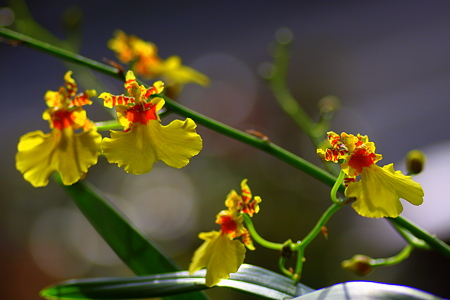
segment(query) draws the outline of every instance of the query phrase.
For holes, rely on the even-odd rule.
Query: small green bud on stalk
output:
[[[412,175],[419,174],[423,169],[425,164],[426,158],[425,154],[422,151],[418,150],[412,150],[407,153],[406,158],[406,165],[408,172],[408,174]]]
[[[341,267],[346,270],[350,271],[358,275],[363,276],[367,275],[372,272],[374,268],[372,264],[373,259],[368,256],[359,254],[354,256],[351,259],[343,261],[341,264]]]

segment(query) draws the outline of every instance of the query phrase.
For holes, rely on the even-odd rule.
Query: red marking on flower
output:
[[[109,107],[113,107],[117,105],[127,105],[133,103],[135,103],[135,101],[134,97],[128,97],[123,95],[117,96],[112,95],[110,98],[105,99],[105,103],[111,103],[111,106],[107,106]]]
[[[51,117],[52,123],[54,128],[61,130],[65,128],[73,127],[71,126],[76,123],[73,120],[73,115],[72,117],[73,112],[69,110],[64,109],[60,109],[51,113]]]
[[[69,105],[70,107],[75,106],[82,106],[87,104],[91,104],[92,102],[89,98],[89,97],[86,93],[83,93],[76,95],[75,98],[70,101]]]
[[[131,107],[125,112],[126,116],[126,117],[130,122],[131,123],[136,123],[138,122],[144,125],[148,124],[149,121],[153,120],[157,120],[156,107],[157,106],[151,103],[145,103],[141,102]]]
[[[225,216],[221,216],[217,222],[217,223],[221,225],[221,230],[222,234],[233,234],[233,236],[236,236],[237,224],[233,218],[229,215],[223,215]]]
[[[77,91],[77,85],[74,83],[66,81],[66,84],[68,92],[68,96],[69,98],[75,96],[75,95]]]
[[[146,99],[151,95],[158,93],[158,91],[156,87],[152,87],[148,88],[145,95],[144,96],[145,100]]]
[[[355,147],[359,147],[363,145],[363,142],[361,141],[361,137],[358,137],[358,141],[355,143]]]
[[[252,240],[250,234],[246,228],[241,236],[242,237],[242,241],[245,245],[250,246],[248,245],[252,245]]]
[[[238,211],[245,213],[251,216],[256,212],[256,206],[259,204],[255,201],[253,201],[251,202],[242,204],[242,205],[243,206],[239,205]]]
[[[136,82],[136,79],[135,78],[127,80],[124,84],[125,88],[129,91],[131,89],[133,81],[134,82]]]
[[[346,155],[349,152],[345,149],[326,149],[324,160],[327,161],[338,162],[339,158]]]
[[[340,136],[334,133],[328,135],[328,139],[333,148],[337,148],[340,147],[336,145],[339,143],[342,144],[340,140],[341,139]]]
[[[351,183],[357,182],[356,181],[356,177],[345,177],[343,181],[345,187],[346,187]]]
[[[361,173],[362,172],[362,168],[371,166],[375,163],[374,160],[376,159],[376,155],[374,153],[370,152],[366,149],[362,148],[358,149],[354,149],[356,150],[352,153],[350,160],[348,161],[348,165],[357,171],[357,173]]]
[[[252,197],[251,193],[249,189],[242,189],[242,199],[244,203],[246,203],[250,201]]]

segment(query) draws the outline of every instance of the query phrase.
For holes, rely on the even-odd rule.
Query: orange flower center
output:
[[[218,222],[221,226],[221,230],[222,234],[229,234],[234,233],[237,229],[237,223],[233,219],[231,216],[227,215],[220,217],[220,221]]]
[[[144,125],[149,124],[147,123],[151,120],[157,120],[156,109],[156,105],[149,103],[147,103],[141,102],[129,108],[126,112],[126,117],[131,123],[135,123],[138,122]]]
[[[357,173],[362,173],[362,168],[371,166],[375,163],[374,161],[376,157],[375,153],[370,152],[363,148],[362,148],[355,150],[352,154],[350,160],[348,161],[348,165],[357,171]]]
[[[73,112],[69,110],[63,109],[59,109],[51,113],[52,123],[54,128],[61,130],[64,128],[67,128],[72,127],[73,123],[74,125],[75,123],[72,116]]]

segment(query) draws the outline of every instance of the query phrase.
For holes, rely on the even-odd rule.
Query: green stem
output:
[[[338,190],[341,185],[345,175],[345,173],[341,170],[337,179],[331,190],[330,195],[330,196],[332,200],[335,204],[338,204],[342,201],[337,198],[337,194]]]
[[[304,254],[305,248],[301,247],[303,248],[299,248],[298,251],[297,256],[298,254],[296,268],[293,276],[294,282],[295,284],[299,282],[301,280],[302,274],[303,264],[305,260]]]
[[[304,248],[309,245],[309,244],[321,231],[322,227],[326,225],[331,216],[343,206],[341,203],[333,203],[322,215],[314,227],[302,241],[294,246],[292,250],[297,250],[301,248]]]
[[[328,129],[329,119],[325,122],[322,118],[320,123],[314,123],[313,121],[291,93],[287,85],[287,74],[289,65],[290,55],[289,49],[292,41],[292,32],[287,29],[280,29],[277,34],[277,45],[274,56],[274,62],[273,71],[267,79],[275,98],[283,109],[309,137],[315,147],[318,148],[324,139],[324,135]],[[324,162],[324,166],[329,173],[336,174],[336,170],[330,163]]]
[[[10,39],[15,40],[19,40],[22,44],[34,49],[45,52],[51,55],[61,58],[65,60],[84,65],[92,69],[117,78],[123,80],[124,80],[124,76],[119,69],[101,63],[96,61],[74,53],[41,41],[11,30],[4,27],[0,26],[0,36]]]
[[[315,146],[317,147],[321,141],[321,136],[314,134],[314,128],[315,124],[301,106],[299,105],[297,100],[291,94],[287,85],[286,80],[290,57],[289,50],[291,43],[291,38],[289,37],[284,41],[278,41],[274,56],[274,63],[273,72],[268,79],[269,84],[276,99],[283,109],[309,137]],[[285,32],[286,36],[291,33]]]
[[[297,276],[295,277],[296,283],[300,280],[302,269],[304,258],[304,253],[305,249],[312,241],[321,231],[322,227],[326,225],[326,224],[333,214],[337,211],[343,206],[342,203],[333,203],[322,215],[314,227],[302,241],[294,245],[292,248],[293,251],[298,251],[297,263],[295,273]]]
[[[115,129],[123,129],[123,126],[116,120],[111,120],[107,121],[103,121],[97,122],[94,123],[98,131],[107,131]]]
[[[450,259],[450,246],[439,239],[437,237],[422,229],[411,221],[403,217],[399,217],[395,218],[386,218],[397,225],[402,227],[407,230],[417,238],[422,240],[428,244],[432,248],[445,256]]]
[[[370,264],[373,267],[385,266],[389,266],[397,264],[407,259],[414,248],[414,247],[415,246],[408,244],[397,255],[387,258],[373,259]]]
[[[247,214],[243,213],[244,220],[247,228],[251,236],[254,240],[256,242],[262,246],[271,249],[276,250],[280,250],[283,248],[283,244],[270,242],[262,238],[256,231],[252,222],[251,218]]]
[[[237,130],[206,117],[187,108],[164,96],[167,107],[183,116],[191,118],[200,124],[215,131],[259,149],[299,169],[322,182],[330,186],[334,185],[336,181],[336,177],[314,165],[278,146]],[[124,75],[116,68],[101,63],[37,40],[0,26],[0,36],[10,39],[22,41],[24,45],[47,53],[88,67],[124,81]],[[402,217],[392,219],[394,223],[406,229],[418,238],[423,240],[437,251],[450,258],[450,246],[423,230],[416,225]],[[341,184],[337,190],[344,193],[345,187]]]
[[[387,219],[388,221],[391,225],[397,232],[400,236],[402,236],[407,243],[414,246],[416,248],[424,249],[425,250],[429,250],[430,246],[425,242],[423,240],[419,239],[406,230],[402,227],[392,221],[392,219]]]
[[[279,267],[282,272],[282,273],[291,278],[292,278],[293,274],[287,269],[285,267],[285,263],[287,259],[286,257],[280,256],[279,263],[278,262]]]

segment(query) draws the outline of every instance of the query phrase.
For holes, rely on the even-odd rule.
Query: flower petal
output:
[[[50,175],[56,171],[61,174],[62,180],[65,185],[70,185],[76,182],[87,172],[89,167],[97,163],[98,156],[100,153],[100,146],[101,136],[95,129],[78,134],[74,134],[72,128],[66,128],[61,131],[57,129],[52,130],[50,134],[45,134],[41,131],[37,131],[31,132],[21,137],[18,147],[18,152],[16,156],[16,168],[23,173],[25,179],[36,187],[46,186]]]
[[[121,62],[126,63],[130,62],[134,57],[134,53],[128,42],[128,37],[124,32],[120,30],[116,30],[114,34],[116,36],[115,37],[109,40],[108,43],[108,48],[109,48],[114,51]]]
[[[132,104],[136,103],[134,97],[130,97],[122,95],[116,96],[109,93],[104,92],[97,97],[99,98],[104,99],[104,106],[110,108],[111,108],[117,105],[124,105]]]
[[[360,215],[371,218],[392,217],[396,217],[402,212],[403,208],[399,199],[402,198],[415,205],[420,205],[423,201],[424,192],[420,184],[413,181],[411,177],[403,175],[401,171],[395,171],[392,163],[382,168],[376,165],[369,167],[363,168],[360,181],[354,183],[350,183],[346,189],[345,194],[348,197],[356,197],[356,201],[351,205]]]
[[[163,161],[168,165],[175,168],[181,168],[188,164],[191,157],[199,153],[202,147],[202,142],[201,138],[195,131],[196,125],[194,121],[188,118],[184,121],[176,120],[166,126],[162,126],[158,120],[152,120],[146,126],[136,122],[128,132],[111,131],[111,139],[105,138],[102,143],[103,153],[110,163],[117,163],[119,167],[123,166],[126,172],[138,175],[147,173],[151,171],[154,163],[159,160]]]
[[[67,71],[64,77],[64,79],[66,84],[68,96],[70,98],[75,96],[78,89],[75,80],[71,77],[72,73],[72,71]]]
[[[219,283],[221,279],[225,279],[229,278],[229,274],[237,272],[237,271],[244,260],[246,251],[244,246],[239,240],[231,240],[225,235],[223,235],[219,232],[214,231],[206,233],[200,233],[199,237],[205,241],[195,252],[191,263],[189,267],[189,273],[192,274],[201,269],[206,267],[207,271],[206,276],[206,286],[211,287]]]
[[[44,97],[45,100],[48,107],[60,107],[64,106],[65,95],[60,95],[62,94],[58,91],[54,91],[48,90],[50,91],[47,91]]]
[[[178,56],[170,56],[160,65],[161,69],[162,76],[171,84],[177,83],[183,85],[191,82],[196,83],[203,86],[207,86],[209,83],[209,78],[205,75],[199,72],[194,69],[187,66],[182,65],[181,58]]]

